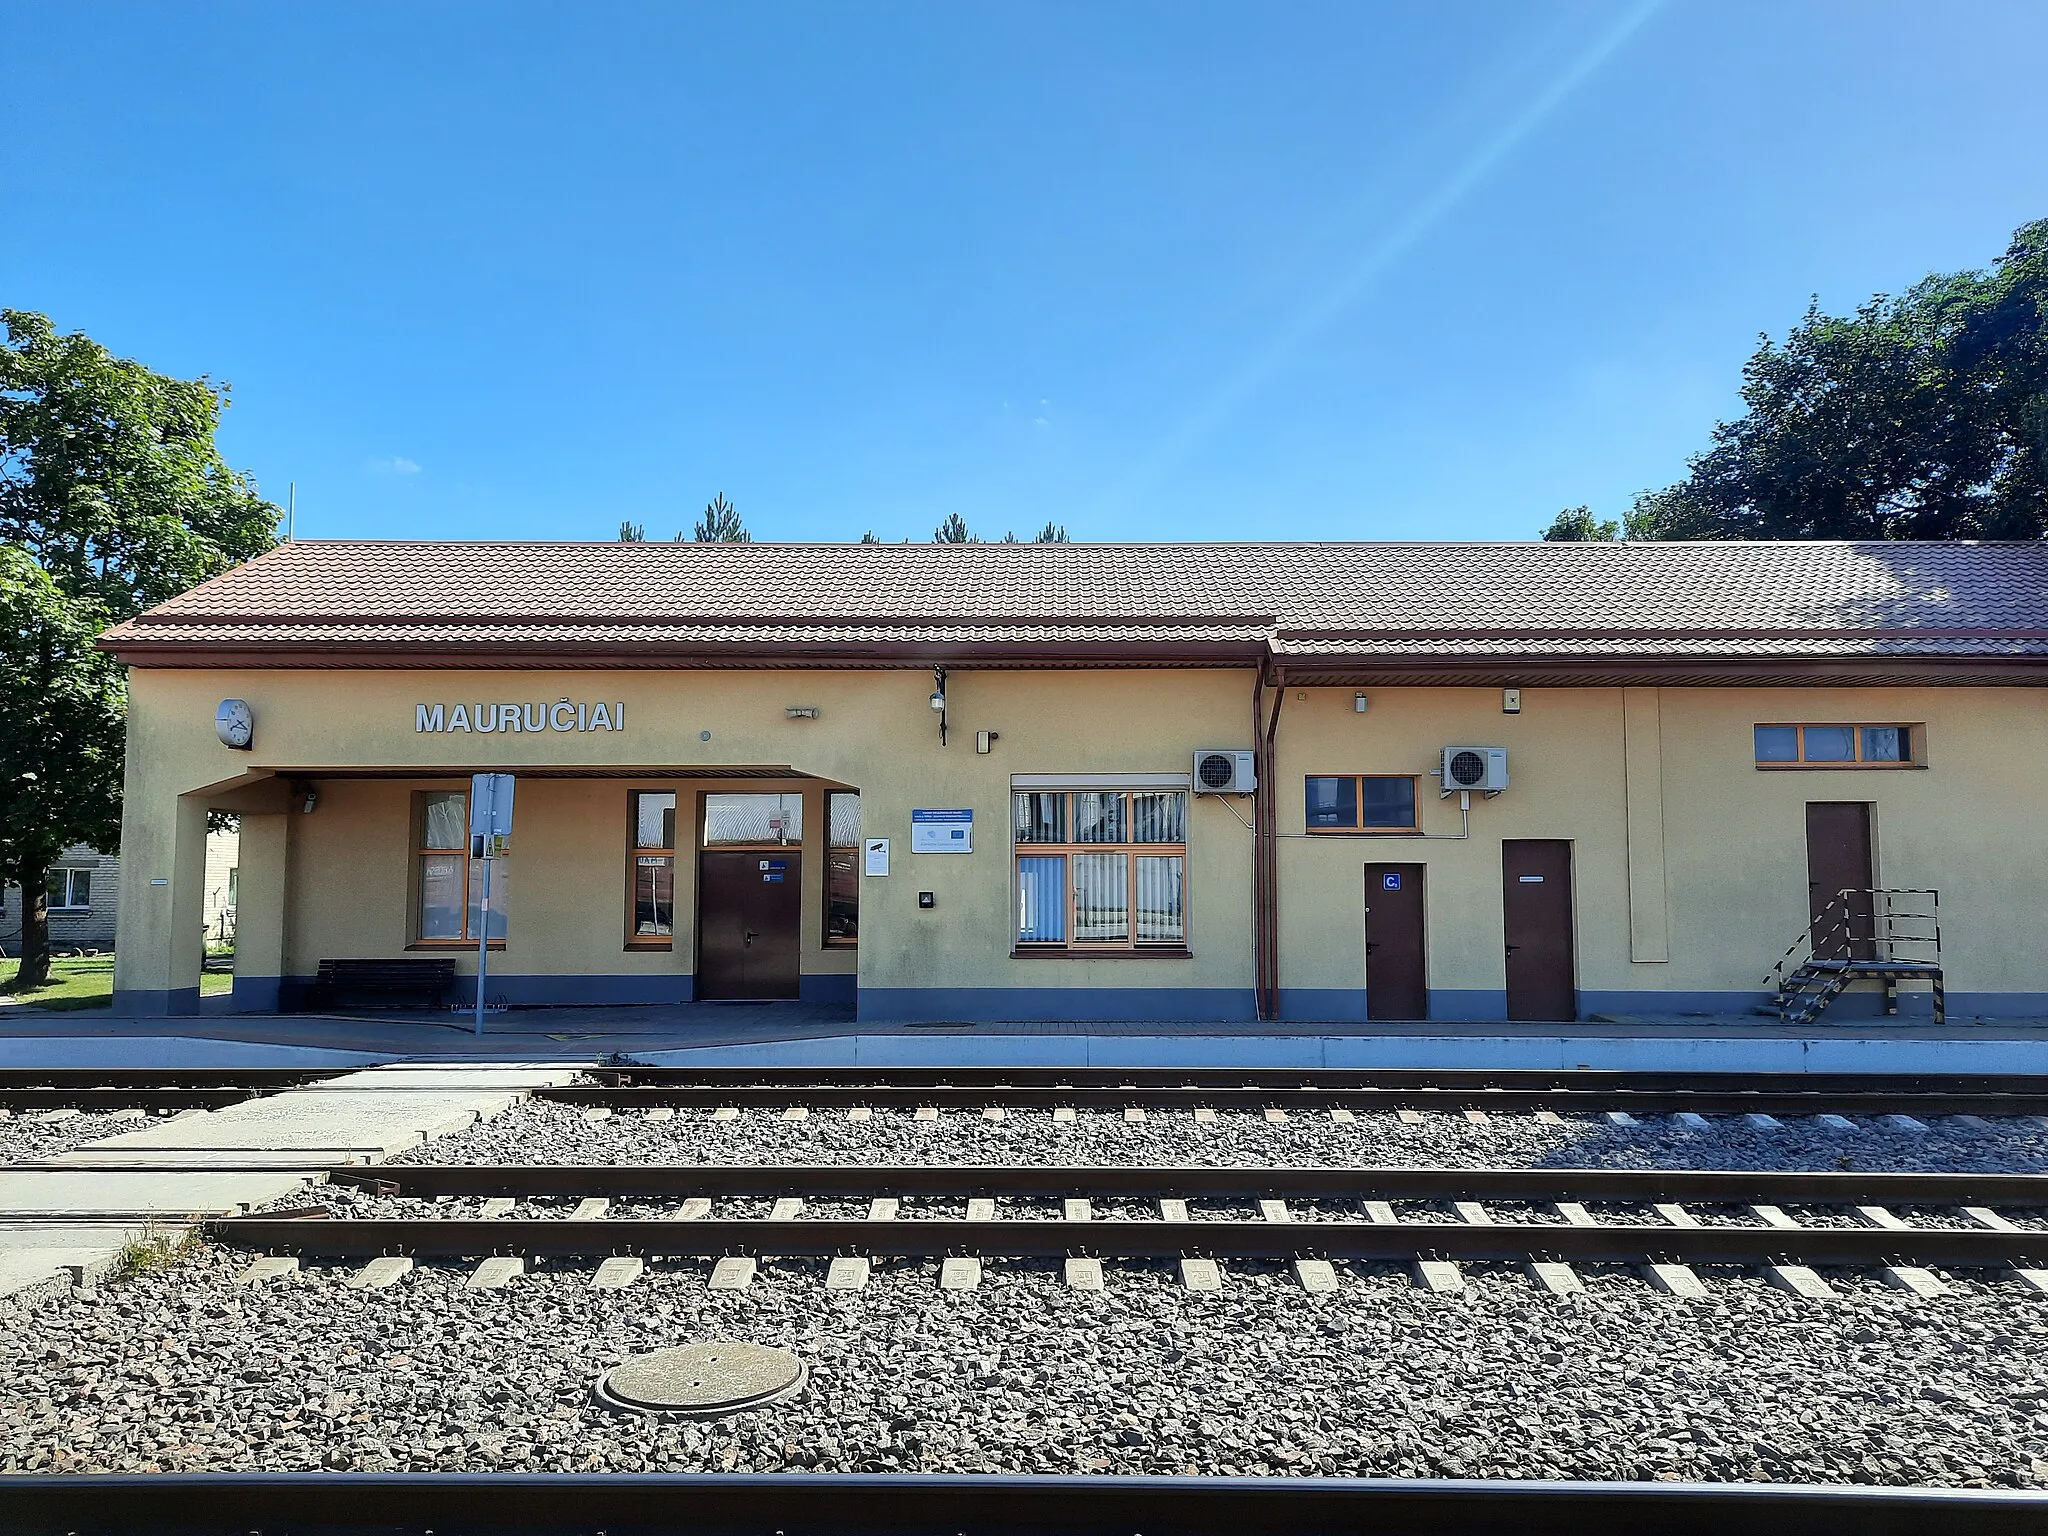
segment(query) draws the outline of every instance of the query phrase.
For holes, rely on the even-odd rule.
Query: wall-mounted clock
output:
[[[216,714],[216,733],[223,745],[236,750],[250,750],[253,738],[253,713],[248,703],[240,699],[225,699],[219,704]]]

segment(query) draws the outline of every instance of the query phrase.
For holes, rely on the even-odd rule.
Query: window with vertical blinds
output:
[[[1016,853],[1015,943],[1019,949],[1075,952],[1140,950],[1149,946],[1178,949],[1186,947],[1185,885],[1187,793],[1180,790],[1029,790],[1013,795],[1013,835]]]

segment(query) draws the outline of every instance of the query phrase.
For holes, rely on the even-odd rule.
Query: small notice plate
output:
[[[886,877],[889,873],[889,839],[865,839],[864,844],[864,872],[866,876]]]
[[[912,820],[911,850],[913,854],[965,854],[971,852],[973,813],[972,809],[914,809],[911,814]]]

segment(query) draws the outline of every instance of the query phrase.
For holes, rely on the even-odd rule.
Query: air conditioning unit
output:
[[[1194,754],[1193,787],[1197,794],[1250,794],[1256,790],[1255,752],[1226,749],[1199,750]]]
[[[1507,748],[1492,746],[1450,745],[1442,748],[1439,775],[1444,792],[1477,790],[1492,794],[1505,790],[1509,784]]]

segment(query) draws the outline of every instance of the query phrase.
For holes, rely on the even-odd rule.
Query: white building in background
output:
[[[121,862],[119,856],[78,845],[66,849],[52,866],[47,887],[50,937],[53,949],[110,952],[116,948]],[[233,942],[239,874],[239,832],[228,830],[210,833],[206,842],[205,939],[208,946]],[[19,887],[10,883],[0,887],[0,959],[19,957],[24,910]]]

